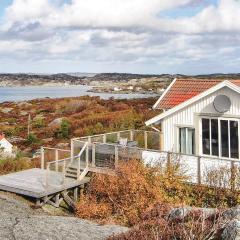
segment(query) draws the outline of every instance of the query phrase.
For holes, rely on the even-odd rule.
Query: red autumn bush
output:
[[[170,209],[169,205],[163,204],[157,204],[154,208],[145,215],[141,222],[129,230],[128,232],[113,236],[111,236],[108,240],[150,240],[170,240],[174,239],[183,240],[189,239],[190,240],[204,240],[211,239],[215,240],[219,239],[222,229],[230,219],[225,219],[222,214],[222,211],[217,211],[208,215],[202,211],[198,209],[194,209],[187,213],[183,220],[178,218],[174,219],[169,218]]]
[[[77,217],[100,220],[106,223],[110,219],[115,222],[131,226],[139,222],[142,218],[145,212],[152,208],[156,203],[163,202],[161,203],[170,202],[175,204],[182,202],[181,196],[185,194],[180,192],[185,191],[183,180],[183,176],[179,175],[172,171],[163,173],[159,168],[146,167],[143,163],[137,160],[132,160],[125,162],[120,162],[116,176],[104,175],[95,175],[92,179],[85,195],[83,196],[78,204],[77,211]]]

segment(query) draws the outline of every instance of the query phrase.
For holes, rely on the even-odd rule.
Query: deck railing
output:
[[[76,180],[80,181],[80,180],[84,178],[84,177],[87,172],[89,166],[88,155],[88,145],[90,145],[86,142],[83,142],[83,146],[79,153],[75,156],[71,156],[66,158],[61,159],[57,158],[59,157],[59,152],[63,151],[64,153],[68,153],[69,156],[70,154],[70,150],[57,149],[53,148],[43,147],[41,149],[41,168],[44,169],[46,168],[45,181],[44,185],[47,187],[52,183],[53,184],[52,180],[50,180],[51,178],[51,174],[53,174],[53,172],[58,172],[62,173],[62,185],[64,185],[67,177],[67,171],[69,167],[76,167],[77,171],[76,172]],[[44,161],[46,160],[45,156],[46,150],[52,150],[56,153],[54,155],[56,160],[52,161]],[[83,159],[83,154],[85,153],[86,158]]]
[[[61,160],[57,159],[47,165],[48,175],[50,170],[58,171],[62,171],[64,180],[66,176],[65,172],[67,168],[73,161],[77,162],[78,180],[82,173],[82,171],[86,169],[93,172],[113,172],[118,166],[119,160],[140,159],[147,165],[157,165],[164,169],[174,164],[178,165],[179,169],[184,175],[188,177],[188,182],[195,184],[201,184],[221,188],[230,188],[234,190],[240,189],[240,163],[239,159],[234,160],[221,158],[215,158],[203,156],[199,156],[160,151],[161,143],[161,133],[157,132],[144,131],[140,130],[127,130],[125,131],[115,132],[90,136],[79,138],[75,138],[71,140],[71,150],[65,150],[70,157],[65,158]],[[121,138],[127,138],[128,140],[127,144],[123,145],[119,142]],[[58,154],[54,154],[58,157],[60,149],[58,149]]]
[[[48,162],[52,162],[53,160],[57,161],[61,159],[69,158],[71,154],[71,150],[69,149],[52,148],[50,147],[41,147],[40,152],[41,150],[41,169],[44,169],[48,166],[46,165]],[[56,166],[57,168],[57,163]]]

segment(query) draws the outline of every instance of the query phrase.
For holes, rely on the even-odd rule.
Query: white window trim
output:
[[[240,159],[240,119],[236,118],[224,117],[216,117],[204,116],[200,116],[199,119],[199,140],[200,146],[199,150],[200,155],[204,157],[217,158],[229,160],[235,160]],[[238,158],[231,158],[231,146],[230,148],[231,140],[229,136],[228,142],[229,146],[229,157],[224,157],[222,156],[221,141],[221,131],[220,122],[221,120],[225,120],[228,121],[228,135],[230,136],[230,121],[237,121],[238,123],[238,150],[239,154]],[[218,136],[219,152],[219,156],[212,155],[212,147],[211,140],[212,142],[211,133],[211,121],[209,121],[209,125],[210,131],[209,129],[210,139],[210,154],[203,154],[202,137],[202,119],[209,119],[209,120],[213,119],[217,119],[218,121]]]
[[[177,128],[177,143],[176,141],[177,147],[177,151],[179,154],[181,150],[180,147],[180,141],[179,137],[180,139],[179,131],[180,133],[180,128],[185,128],[186,143],[188,142],[188,138],[187,129],[190,129],[194,130],[194,149],[193,147],[194,154],[186,154],[189,155],[193,155],[193,157],[196,153],[196,128],[194,126],[190,125],[178,125],[176,126]]]

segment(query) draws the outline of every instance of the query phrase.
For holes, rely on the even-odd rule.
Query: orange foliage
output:
[[[100,175],[95,175],[92,179],[86,195],[79,202],[77,210],[77,216],[92,219],[100,219],[107,222],[112,217],[116,222],[128,225],[133,225],[137,223],[145,212],[159,202],[174,202],[176,203],[181,201],[181,199],[177,197],[173,197],[171,191],[180,191],[184,188],[181,187],[181,181],[177,181],[177,177],[174,178],[176,182],[172,183],[168,182],[166,187],[163,183],[163,176],[158,168],[146,167],[142,162],[135,160],[131,160],[127,162],[120,162],[116,176]],[[104,214],[100,211],[103,210]]]

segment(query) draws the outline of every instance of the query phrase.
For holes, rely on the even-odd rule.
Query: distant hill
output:
[[[141,74],[119,73],[102,73],[98,74],[90,73],[79,73],[70,73],[48,74],[34,74],[30,73],[12,74],[5,73],[0,74],[0,86],[4,87],[5,86],[30,86],[53,85],[78,85],[80,84],[87,85],[94,81],[94,82],[109,81],[109,82],[122,83],[127,82],[134,79],[136,80],[152,78],[156,78],[162,82],[169,81],[175,78],[199,78],[214,79],[218,78],[223,79],[240,79],[240,73],[229,74],[225,74],[217,73],[205,75],[197,75],[167,74],[161,74],[157,75],[153,74]]]

